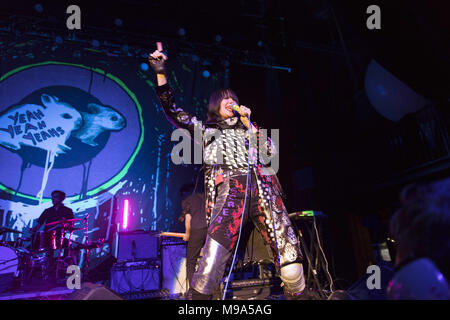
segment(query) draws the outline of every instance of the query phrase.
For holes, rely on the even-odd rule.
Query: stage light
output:
[[[60,44],[64,43],[63,42],[63,40],[61,36],[56,36],[55,39],[55,43]]]
[[[128,200],[124,200],[123,218],[123,229],[127,229],[128,225],[128,214],[129,206],[129,202]]]
[[[146,63],[141,63],[140,66],[141,70],[146,71],[150,70],[149,69],[149,65]]]
[[[262,47],[263,45],[263,43],[260,39],[257,43],[258,48],[259,47]]]
[[[114,20],[114,24],[118,27],[121,27],[123,25],[123,21],[121,19],[117,18]]]
[[[184,28],[180,28],[178,31],[178,35],[181,36],[185,36],[186,34],[186,30]]]
[[[91,43],[93,47],[99,47],[100,46],[100,42],[98,40],[94,39]]]
[[[215,42],[220,43],[222,40],[222,36],[217,34],[214,38]]]
[[[192,59],[194,62],[198,62],[200,60],[198,56],[194,54],[193,56],[192,54]]]
[[[427,99],[421,95],[417,93],[393,74],[391,73],[376,61],[372,60],[367,67],[365,78],[365,89],[368,99],[375,110],[384,117],[392,121],[398,121],[404,117],[405,115],[415,113],[424,107],[429,103]]]
[[[202,73],[203,77],[208,78],[210,77],[210,72],[208,70],[204,70]]]
[[[40,3],[36,3],[38,4],[35,4],[34,8],[36,12],[37,11],[38,13],[42,13],[43,11],[43,7]]]
[[[124,44],[126,45],[123,45],[121,49],[122,49],[122,51],[126,53],[126,51],[127,53],[129,48],[128,45]]]

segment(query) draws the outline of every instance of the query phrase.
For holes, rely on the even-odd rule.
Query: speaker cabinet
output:
[[[186,277],[187,277],[186,270],[186,253],[187,243],[180,239],[171,237],[163,238],[161,245],[162,271],[163,276],[162,287],[169,290],[170,294],[176,294],[185,293],[188,287]]]
[[[115,256],[119,262],[134,260],[158,258],[159,240],[159,232],[151,231],[132,231],[130,232],[120,232],[116,234],[117,240],[117,247],[115,251]]]
[[[111,289],[120,294],[125,294],[143,291],[160,290],[161,266],[159,259],[146,259],[148,260],[136,261],[131,261],[123,263],[118,263],[111,268]]]

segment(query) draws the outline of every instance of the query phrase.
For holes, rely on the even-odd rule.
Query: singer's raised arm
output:
[[[159,98],[161,105],[166,116],[169,121],[178,128],[187,129],[190,133],[192,138],[194,135],[194,129],[196,125],[201,126],[200,129],[204,130],[203,124],[202,126],[200,121],[198,121],[196,117],[186,112],[181,108],[176,105],[173,89],[167,84],[160,86],[156,87],[156,92]]]
[[[156,42],[157,48],[153,53],[149,55],[149,61],[151,68],[156,72],[158,86],[156,88],[156,92],[158,96],[165,114],[169,121],[178,128],[188,129],[192,138],[194,135],[194,129],[196,125],[200,126],[202,124],[196,118],[183,110],[176,105],[173,90],[168,83],[166,73],[166,62],[168,58],[163,51],[163,46],[161,42]],[[203,130],[205,128],[201,127],[199,129]]]

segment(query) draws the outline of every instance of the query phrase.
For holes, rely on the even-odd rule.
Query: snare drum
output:
[[[40,231],[35,233],[32,237],[31,248],[34,253],[44,252],[48,249],[54,249],[52,250],[60,249],[61,245],[61,238],[63,234],[60,230],[53,230],[51,231]]]
[[[46,249],[50,249],[51,247],[51,232],[40,231],[35,233],[34,233],[32,237],[31,247],[32,251],[36,253],[45,251]]]

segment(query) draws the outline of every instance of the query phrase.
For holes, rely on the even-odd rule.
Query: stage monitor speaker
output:
[[[162,268],[163,280],[162,287],[169,290],[170,294],[175,294],[186,293],[188,287],[186,277],[187,277],[186,270],[186,255],[187,243],[181,239],[170,237],[163,237],[161,245]]]
[[[157,259],[149,259],[133,262],[131,261],[123,263],[118,263],[111,268],[111,289],[120,294],[127,294],[137,292],[156,290],[160,290],[161,268],[161,262]]]
[[[158,258],[159,242],[159,232],[155,231],[139,231],[121,232],[118,233],[118,244],[116,250],[116,257],[118,262],[135,260]]]
[[[67,297],[67,300],[125,300],[125,299],[110,289],[104,286],[99,284],[89,283],[83,283],[80,289],[76,290]]]
[[[328,297],[328,300],[387,300],[387,294],[386,290],[389,282],[392,278],[394,274],[393,266],[388,262],[383,261],[377,264],[380,269],[380,289],[369,289],[367,286],[367,280],[370,275],[366,274],[345,291],[341,290],[336,291]]]
[[[230,283],[226,295],[226,299],[241,300],[262,300],[267,299],[271,296],[278,296],[284,293],[280,285],[281,281],[279,278],[272,278],[270,279],[253,279],[235,280]],[[221,296],[223,296],[224,285],[222,282],[221,287]]]

